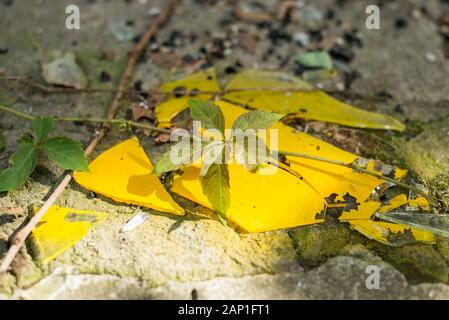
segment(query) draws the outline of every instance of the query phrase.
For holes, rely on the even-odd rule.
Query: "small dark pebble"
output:
[[[142,80],[138,80],[133,83],[133,87],[135,91],[142,91]]]
[[[396,29],[402,29],[407,27],[408,23],[408,22],[404,17],[400,17],[395,20],[394,25]]]
[[[226,67],[224,71],[225,71],[226,74],[235,74],[237,72],[236,68],[232,66],[227,66],[229,67]]]
[[[6,54],[9,52],[9,49],[5,47],[1,47],[0,50],[0,54],[3,54],[1,55]]]
[[[191,54],[185,54],[182,58],[185,63],[190,63],[194,62],[195,59],[194,58]]]
[[[196,289],[193,289],[191,292],[191,296],[192,300],[198,300],[198,293]]]
[[[83,126],[85,123],[82,121],[73,121],[73,124],[76,126]]]
[[[345,87],[347,90],[350,89],[351,86],[354,80],[360,77],[360,75],[357,71],[353,70],[350,72],[344,72],[343,77],[344,75],[344,83]]]
[[[100,76],[100,78],[99,76],[101,82],[109,82],[111,80],[111,76],[105,71],[101,71]]]
[[[276,45],[277,44],[281,41],[291,41],[292,37],[289,33],[281,29],[273,29],[269,32],[268,36],[272,43]]]
[[[397,104],[394,109],[395,112],[400,114],[404,114],[405,111],[403,106],[401,104]]]
[[[95,192],[91,191],[89,191],[86,196],[88,199],[92,199],[97,198],[97,194]]]
[[[13,6],[12,5],[14,1],[12,0],[3,0],[2,3],[7,7]]]
[[[378,97],[392,99],[393,97],[393,95],[387,91],[381,90],[383,91],[378,92],[377,95]]]
[[[331,9],[327,10],[327,11],[325,15],[326,20],[331,20],[335,18],[335,11]]]
[[[350,63],[353,59],[355,55],[354,53],[349,47],[343,46],[336,44],[331,49],[329,53],[334,59],[342,61],[346,63]]]
[[[363,42],[359,34],[357,29],[354,29],[350,31],[345,33],[344,35],[344,39],[347,44],[352,47],[354,46],[359,48],[363,48]]]

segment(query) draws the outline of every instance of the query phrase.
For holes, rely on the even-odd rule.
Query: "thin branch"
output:
[[[156,33],[159,28],[170,16],[174,8],[175,0],[170,0],[158,16],[149,27],[138,43],[132,49],[128,56],[128,61],[127,66],[119,84],[117,93],[107,113],[107,121],[113,120],[119,107],[119,103],[123,96],[123,92],[129,85],[134,69],[135,65],[149,41]],[[0,274],[6,272],[23,244],[28,236],[38,223],[42,217],[53,204],[71,180],[73,175],[71,173],[66,175],[40,209],[23,228],[16,233],[12,240],[9,248],[0,266]],[[92,140],[85,150],[85,154],[88,155],[92,152],[98,143],[105,135],[109,129],[108,123],[103,123],[98,134]]]
[[[54,121],[73,122],[89,122],[107,124],[113,124],[124,125],[128,127],[133,127],[137,128],[150,129],[148,130],[164,133],[171,133],[171,131],[166,129],[156,127],[152,125],[144,124],[129,120],[121,118],[117,119],[110,119],[90,118],[68,117],[63,118],[54,118]],[[0,110],[8,112],[28,120],[34,120],[35,117],[31,115],[18,111],[6,106],[0,105]]]
[[[2,110],[13,114],[20,117],[24,118],[28,120],[34,120],[34,116],[24,113],[21,112],[5,106],[1,105],[0,106],[0,110]]]
[[[346,163],[342,161],[337,160],[333,160],[312,155],[299,153],[286,151],[278,151],[278,153],[283,155],[303,158],[307,159],[314,160],[345,167],[355,170],[357,172],[366,174],[391,183],[407,189],[411,190],[420,195],[424,197],[428,201],[430,205],[434,206],[435,202],[432,196],[413,186],[392,178],[382,175],[358,166],[354,164],[350,163]]]

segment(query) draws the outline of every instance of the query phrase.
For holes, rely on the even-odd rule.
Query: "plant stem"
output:
[[[27,114],[21,112],[5,106],[1,105],[0,106],[0,110],[2,110],[16,115],[25,119],[32,120],[34,120],[34,116]]]
[[[142,128],[147,129],[158,132],[165,133],[170,133],[170,130],[165,129],[156,127],[151,125],[143,124],[136,122],[124,119],[110,119],[86,118],[70,117],[65,118],[55,118],[54,121],[77,122],[75,121],[84,122],[91,122],[107,124],[122,124],[138,128]],[[28,120],[34,120],[34,116],[24,113],[18,111],[8,107],[0,105],[0,110],[2,110],[13,114]]]
[[[430,205],[434,206],[435,201],[432,197],[421,190],[413,186],[392,178],[382,175],[358,166],[354,164],[350,163],[346,163],[342,161],[337,160],[333,160],[312,155],[299,153],[286,151],[278,151],[278,153],[283,155],[303,158],[327,163],[341,166],[349,168],[354,170],[360,173],[363,173],[394,184],[407,189],[411,190],[416,193],[424,197],[428,201]]]

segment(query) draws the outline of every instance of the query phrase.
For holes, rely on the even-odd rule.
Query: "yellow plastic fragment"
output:
[[[85,210],[78,210],[55,206],[51,206],[32,233],[34,237],[40,259],[43,264],[47,264],[51,261],[59,256],[78,242],[88,233],[89,229],[97,225],[105,219],[107,214],[102,212],[96,212]],[[35,213],[40,209],[35,208]]]
[[[231,207],[226,214],[228,219],[248,232],[261,232],[317,223],[325,221],[322,212],[325,208],[325,201],[308,185],[294,176],[280,169],[273,175],[263,175],[259,172],[251,173],[239,164],[228,164],[230,179]],[[174,178],[172,190],[176,193],[184,197],[211,209],[211,205],[203,193],[199,179],[200,165],[192,165],[183,169],[183,174]]]
[[[416,241],[431,244],[435,244],[435,237],[433,233],[426,231],[413,228],[400,224],[368,220],[351,220],[349,223],[352,228],[369,238],[388,245],[399,245],[413,241]]]
[[[344,222],[354,220],[368,220],[372,218],[372,217],[380,207],[380,202],[368,201],[362,203],[358,205],[357,209],[354,209],[347,212],[343,212],[341,216],[339,218],[340,221]]]
[[[408,202],[407,196],[404,194],[400,194],[391,199],[391,200],[379,210],[380,213],[384,213],[389,212],[395,209],[407,204]]]
[[[138,139],[135,137],[119,144],[109,149],[96,158],[89,166],[89,172],[75,172],[74,177],[75,181],[85,188],[110,198],[118,202],[122,202],[147,207],[160,211],[183,215],[184,211],[170,196],[160,181],[157,175],[151,174],[153,167],[145,152],[139,143]]]
[[[294,117],[336,123],[348,126],[354,127],[378,129],[404,130],[404,125],[398,120],[392,117],[385,115],[366,111],[346,104],[337,100],[300,79],[282,72],[254,70],[247,70],[239,73],[231,80],[225,90],[231,91],[223,96],[224,99],[240,104],[246,105],[252,108],[269,110]],[[242,89],[255,89],[252,91],[238,91]]]
[[[384,182],[384,181],[368,175],[355,172],[352,169],[337,165],[314,160],[305,159],[297,157],[287,156],[286,159],[290,166],[290,170],[303,178],[305,182],[311,186],[324,198],[330,197],[335,194],[334,202],[345,201],[344,196],[348,193],[350,197],[354,197],[357,203],[365,202],[370,196],[375,188]],[[278,150],[287,151],[306,154],[343,162],[350,163],[354,162],[358,156],[340,149],[330,144],[302,132],[295,132],[293,128],[278,122],[271,129],[277,129],[278,135]],[[226,126],[230,127],[237,117],[248,111],[238,106],[224,101],[217,101],[216,103],[224,113],[225,117]],[[269,134],[266,140],[266,144],[272,149],[270,142]]]
[[[421,196],[420,196],[415,199],[409,199],[408,204],[410,207],[414,207],[418,209],[418,210],[429,211],[430,209],[430,205],[428,201],[425,197]]]
[[[161,85],[160,91],[170,93],[179,88],[186,91],[196,90],[206,92],[220,92],[220,89],[214,68],[210,68],[198,72],[194,74],[178,80]],[[187,108],[187,101],[192,97],[187,94],[180,97],[173,97],[166,101],[156,106],[155,110],[157,119],[160,127],[169,127],[173,118],[182,111]],[[199,94],[194,97],[200,99],[210,99],[213,94]]]

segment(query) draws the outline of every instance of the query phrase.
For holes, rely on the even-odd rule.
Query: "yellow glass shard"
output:
[[[247,70],[239,73],[230,81],[225,90],[229,92],[222,97],[229,101],[248,106],[252,108],[270,110],[279,113],[299,118],[329,122],[353,127],[379,129],[397,130],[401,131],[405,129],[404,125],[398,120],[390,116],[366,111],[341,102],[323,92],[300,79],[282,72],[254,70]],[[250,91],[242,89],[255,89]]]
[[[413,207],[417,209],[417,210],[428,211],[430,210],[430,205],[428,201],[425,197],[421,196],[420,196],[415,199],[409,199],[408,204],[411,207]]]
[[[369,238],[387,245],[391,245],[396,246],[416,241],[431,244],[435,244],[435,238],[434,234],[430,232],[409,227],[405,225],[392,223],[368,220],[351,220],[349,223],[352,228]]]
[[[203,70],[194,74],[178,80],[161,85],[160,91],[167,93],[172,93],[178,88],[184,91],[220,92],[220,89],[214,68],[208,68],[210,69]],[[157,119],[160,127],[168,127],[171,125],[171,121],[175,116],[188,107],[187,102],[191,97],[188,95],[184,95],[180,97],[171,97],[166,101],[156,106],[155,110]],[[194,97],[200,99],[210,99],[213,94],[199,94]]]
[[[260,172],[252,173],[239,164],[228,164],[230,179],[231,207],[226,214],[228,219],[248,232],[261,232],[323,222],[324,215],[320,213],[325,209],[325,201],[313,189],[293,175],[279,169],[273,175],[264,175]],[[211,209],[211,205],[204,194],[199,179],[200,165],[191,165],[183,169],[183,174],[174,178],[172,190],[177,194]]]
[[[408,202],[407,196],[404,194],[399,194],[393,198],[385,205],[379,210],[380,213],[384,213],[389,212],[402,206],[407,204]]]
[[[85,236],[91,228],[103,221],[106,217],[106,213],[83,210],[77,210],[55,206],[51,206],[42,218],[37,226],[32,232],[37,248],[40,261],[45,265],[59,256],[73,246]],[[35,208],[35,214],[39,209]]]
[[[107,150],[96,158],[89,166],[89,172],[75,172],[74,177],[75,181],[85,188],[101,194],[118,202],[122,202],[147,207],[160,211],[183,215],[184,211],[171,197],[160,181],[157,175],[151,174],[153,166],[136,137],[134,137],[119,144]]]
[[[342,213],[340,217],[339,218],[340,221],[344,222],[354,220],[370,220],[379,208],[381,203],[372,201],[368,201],[362,203],[357,206],[357,209],[353,209]]]
[[[358,173],[349,168],[324,162],[297,157],[287,156],[286,159],[290,166],[290,171],[297,173],[297,176],[303,177],[304,181],[317,191],[323,198],[327,198],[329,204],[338,202],[354,200],[357,203],[365,202],[370,196],[375,188],[384,182],[384,181],[369,175]],[[351,163],[358,159],[358,156],[340,149],[332,145],[302,132],[295,132],[293,128],[279,122],[271,128],[277,130],[278,137],[277,142],[277,148],[273,148],[271,144],[270,130],[267,130],[266,144],[273,150],[281,150],[311,155],[347,163]],[[225,116],[226,127],[230,127],[237,117],[248,111],[233,104],[223,101],[216,101],[217,105],[221,108]]]

